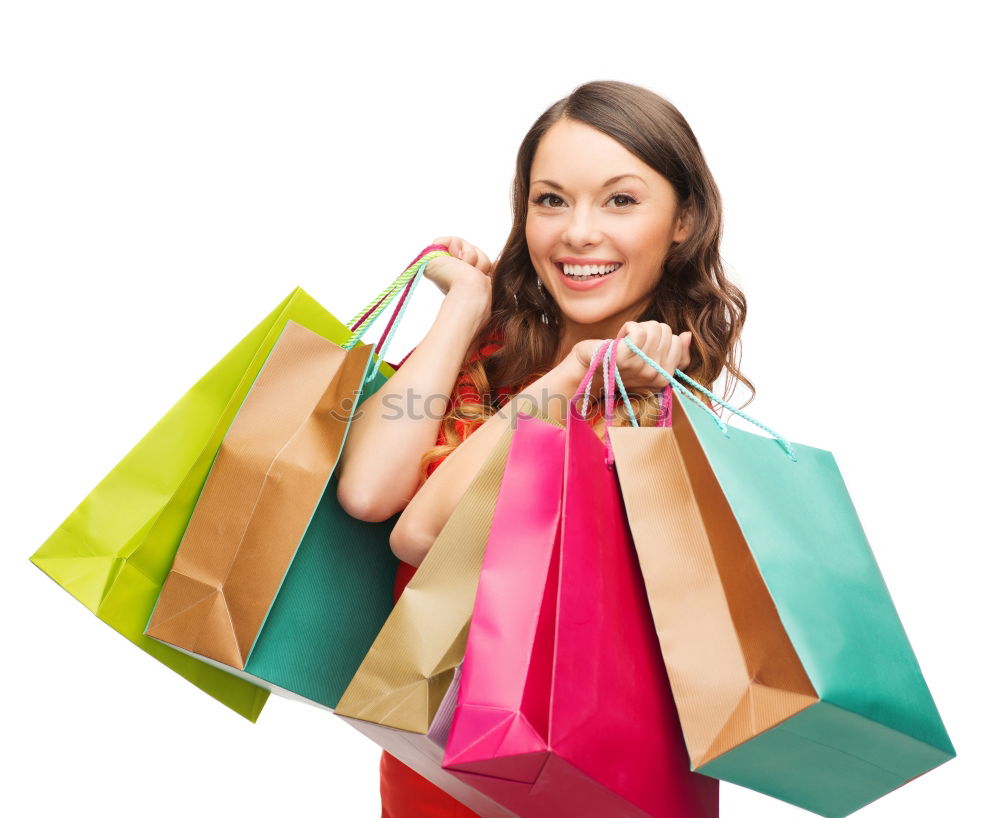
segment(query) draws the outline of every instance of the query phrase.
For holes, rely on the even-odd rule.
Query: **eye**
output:
[[[558,202],[562,202],[561,198],[555,194],[551,193],[543,193],[532,200],[534,204],[544,206],[543,202],[548,199],[552,199]]]
[[[626,200],[618,209],[637,203],[635,198],[628,194],[621,193],[612,194],[608,201],[616,201],[616,207],[619,200]]]

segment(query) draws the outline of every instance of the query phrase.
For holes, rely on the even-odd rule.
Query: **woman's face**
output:
[[[581,333],[585,328],[576,325],[594,325],[584,337],[613,337],[625,321],[636,319],[659,279],[670,245],[687,237],[690,226],[681,223],[675,191],[667,179],[607,135],[571,118],[557,121],[540,140],[530,172],[526,232],[527,249],[536,272],[564,315],[564,325]]]

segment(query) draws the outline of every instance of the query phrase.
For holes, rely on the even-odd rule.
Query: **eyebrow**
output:
[[[622,174],[609,179],[602,185],[602,189],[626,178],[633,178],[645,184],[642,178],[634,174]],[[530,185],[542,184],[550,186],[560,191],[565,190],[562,186],[552,180],[542,179],[531,181]]]

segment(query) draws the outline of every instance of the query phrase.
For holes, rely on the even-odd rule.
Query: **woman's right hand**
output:
[[[432,243],[446,246],[451,255],[436,257],[429,262],[424,272],[424,277],[430,280],[446,295],[455,287],[469,287],[487,294],[491,294],[492,282],[491,278],[494,265],[483,251],[458,237],[445,236],[434,239]]]

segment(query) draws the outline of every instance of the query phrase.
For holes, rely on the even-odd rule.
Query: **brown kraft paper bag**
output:
[[[146,631],[150,636],[227,667],[242,670],[303,535],[337,463],[356,396],[370,359],[371,345],[359,344],[347,350],[290,320],[276,344],[225,437],[186,530]]]

